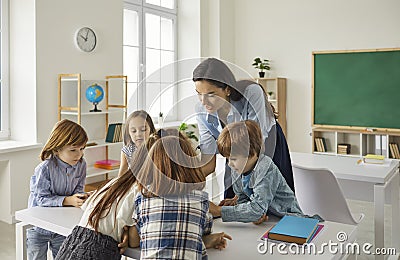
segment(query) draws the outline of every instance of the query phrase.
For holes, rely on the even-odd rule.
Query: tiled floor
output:
[[[366,215],[363,221],[359,227],[357,239],[359,244],[369,243],[373,244],[373,204],[368,202],[364,202],[351,200],[347,200],[352,211],[353,212],[362,212]],[[15,260],[15,225],[10,225],[0,221],[0,260]],[[386,234],[385,237],[385,244],[390,245],[391,241],[390,236],[391,238],[391,218],[390,216],[391,210],[390,206],[385,206],[385,215],[387,216],[385,219],[385,225],[387,225],[385,229]],[[362,260],[367,260],[374,259],[373,256],[369,256],[362,254],[357,257],[357,259]]]

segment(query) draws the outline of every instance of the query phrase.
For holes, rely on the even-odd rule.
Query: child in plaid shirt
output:
[[[141,259],[207,259],[205,248],[213,247],[221,249],[226,247],[226,239],[232,239],[228,235],[221,233],[210,235],[212,226],[212,217],[208,212],[209,207],[208,194],[202,190],[205,184],[205,178],[200,169],[195,167],[196,155],[189,140],[175,136],[166,136],[157,140],[149,151],[149,156],[138,173],[137,177],[140,194],[135,201],[135,207],[137,226],[140,235]]]

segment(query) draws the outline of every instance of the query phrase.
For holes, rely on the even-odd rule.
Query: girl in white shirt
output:
[[[119,245],[122,246],[121,242],[127,243],[125,241],[121,241],[126,228],[135,225],[132,218],[134,211],[133,202],[137,193],[136,188],[136,179],[132,172],[137,172],[147,155],[147,147],[143,145],[138,149],[136,157],[134,156],[131,168],[127,173],[109,182],[90,197],[82,207],[84,213],[79,224],[74,228],[72,232],[64,241],[57,255],[56,259],[63,260],[90,260],[88,259],[109,260],[120,259],[125,247],[120,250]],[[126,231],[126,237],[128,236]]]

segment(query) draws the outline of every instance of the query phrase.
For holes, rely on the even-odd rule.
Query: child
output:
[[[222,155],[228,159],[232,174],[233,189],[237,197],[237,203],[236,198],[223,200],[218,207],[210,201],[210,212],[215,217],[221,216],[223,221],[254,222],[257,224],[263,220],[267,211],[277,216],[282,216],[286,214],[296,214],[303,215],[295,196],[276,166],[272,161],[270,157],[266,156],[262,153],[262,146],[263,142],[262,135],[260,128],[256,122],[249,120],[229,124],[225,127],[218,138],[217,143],[219,151]]]
[[[81,126],[74,122],[65,119],[56,123],[51,133],[49,138],[40,154],[41,163],[35,168],[35,172],[30,181],[30,194],[28,202],[28,208],[39,206],[46,207],[52,207],[71,206],[80,207],[83,203],[86,197],[84,193],[84,187],[86,175],[86,163],[83,157],[83,151],[86,145],[88,138],[86,132]],[[47,259],[47,251],[49,245],[54,259],[65,237],[37,227],[34,227],[27,230],[27,251],[28,259]]]
[[[140,235],[141,259],[197,259],[206,258],[205,247],[213,247],[221,249],[226,246],[226,239],[232,239],[228,235],[221,233],[215,235],[219,237],[210,244],[206,235],[211,232],[212,218],[208,213],[208,194],[202,190],[205,184],[205,177],[199,168],[194,168],[196,155],[189,141],[185,138],[180,138],[176,136],[165,136],[156,141],[149,151],[149,155],[138,174],[138,188],[141,193],[135,201],[137,227]]]
[[[75,227],[70,235],[65,240],[60,249],[56,259],[69,260],[75,259],[77,260],[102,259],[107,260],[120,259],[122,254],[126,248],[127,244],[124,240],[127,235],[127,229],[134,224],[132,217],[134,211],[133,202],[137,192],[135,173],[139,171],[148,154],[148,150],[154,142],[154,138],[150,137],[145,145],[140,146],[133,157],[131,167],[127,173],[109,182],[89,198],[82,207],[84,212],[79,224]],[[138,236],[136,228],[132,228],[132,238],[129,244],[135,244],[133,240],[138,240]],[[217,242],[211,241],[210,243],[215,246]],[[138,242],[134,246],[138,246]]]
[[[124,251],[124,237],[128,227],[135,225],[132,218],[134,209],[133,204],[134,199],[137,194],[136,179],[132,172],[136,172],[140,169],[143,162],[147,155],[147,147],[143,145],[139,147],[133,158],[131,169],[121,176],[109,182],[104,186],[95,192],[85,203],[82,207],[84,211],[79,224],[75,226],[71,234],[65,240],[61,247],[56,259],[63,260],[90,260],[88,259],[109,260],[120,259],[121,255]]]
[[[124,129],[124,145],[121,151],[121,163],[118,176],[120,176],[125,173],[128,169],[128,161],[132,160],[132,156],[137,148],[139,146],[146,141],[149,136],[156,131],[152,120],[150,116],[146,111],[142,110],[138,110],[130,114],[127,119]]]

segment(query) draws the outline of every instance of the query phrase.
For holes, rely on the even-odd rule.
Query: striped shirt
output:
[[[141,255],[141,259],[207,259],[206,250],[202,240],[202,236],[211,233],[212,223],[212,217],[208,212],[209,205],[207,192],[201,191],[193,191],[187,195],[176,197],[161,198],[157,197],[147,198],[140,194],[136,199],[135,204],[137,225],[140,236]]]
[[[121,150],[125,155],[127,159],[128,163],[129,162],[137,148],[137,146],[132,142],[131,141],[128,145],[124,145]]]
[[[51,156],[50,158],[40,163],[35,169],[30,181],[30,193],[28,203],[28,208],[37,206],[48,207],[61,207],[65,198],[66,197],[78,193],[83,193],[84,189],[86,174],[86,161],[82,158],[76,165],[72,166],[62,161],[56,156]],[[50,234],[51,232],[40,228],[40,232]]]

